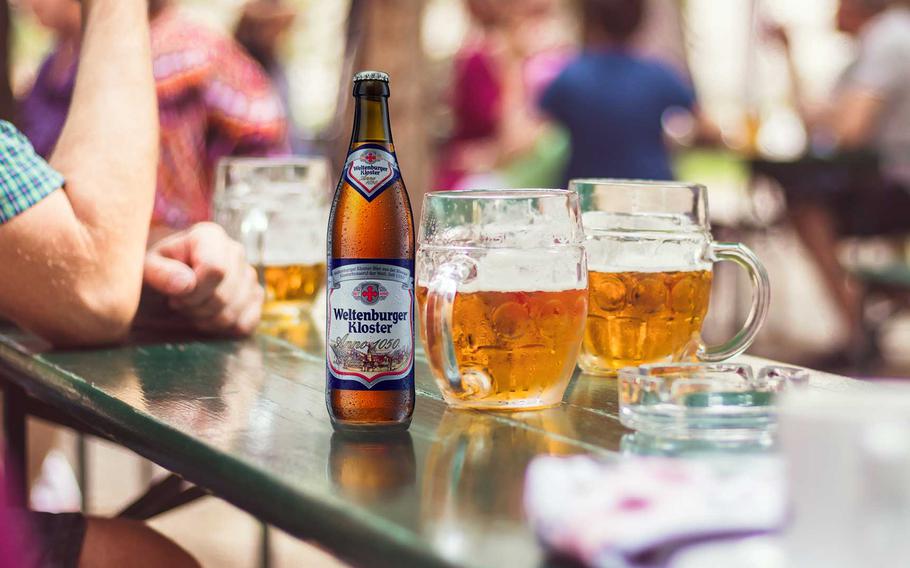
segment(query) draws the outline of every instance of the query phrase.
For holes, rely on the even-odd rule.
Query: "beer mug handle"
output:
[[[715,346],[700,345],[697,356],[700,360],[708,362],[717,362],[726,360],[739,354],[746,350],[754,340],[766,317],[770,302],[770,286],[768,274],[764,267],[752,250],[740,243],[711,243],[709,252],[711,260],[715,262],[728,261],[736,263],[748,272],[753,286],[752,303],[749,314],[743,327],[734,337],[725,343]]]
[[[258,269],[265,264],[265,240],[270,224],[270,216],[264,209],[257,207],[253,207],[244,211],[241,219],[240,228],[240,242],[244,245],[247,256],[250,256],[251,252],[255,252],[255,258],[247,258],[247,261],[252,264]]]
[[[427,356],[432,366],[440,369],[444,376],[445,383],[453,393],[463,396],[483,396],[491,391],[491,381],[483,372],[471,370],[463,374],[457,362],[453,333],[453,309],[458,286],[476,272],[476,263],[468,256],[461,256],[439,266],[428,287],[425,322],[425,331],[427,338]]]

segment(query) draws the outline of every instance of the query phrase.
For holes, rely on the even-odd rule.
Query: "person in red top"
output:
[[[152,222],[155,236],[211,219],[211,205],[214,169],[222,157],[282,155],[289,153],[286,116],[283,104],[265,71],[232,39],[196,23],[186,17],[167,0],[151,0],[150,7],[153,68],[159,105],[161,147],[157,187]],[[20,112],[24,132],[39,153],[45,157],[51,154],[61,131],[72,97],[79,51],[81,18],[77,0],[26,0],[40,22],[55,32],[58,44],[42,65],[31,91],[22,100]]]
[[[529,153],[546,129],[534,106],[539,94],[559,72],[567,61],[570,51],[559,35],[551,33],[556,17],[556,3],[549,0],[469,0],[465,3],[474,28],[455,57],[451,90],[452,133],[439,150],[432,184],[434,189],[445,190],[504,186],[511,184],[497,172]]]

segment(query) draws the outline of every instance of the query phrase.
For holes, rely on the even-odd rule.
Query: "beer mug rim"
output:
[[[418,235],[418,246],[428,249],[467,249],[488,250],[492,249],[535,250],[559,249],[583,246],[585,239],[577,193],[566,189],[536,188],[518,188],[514,189],[472,189],[433,191],[426,194]],[[540,225],[547,228],[550,221],[555,232],[549,233],[544,228],[543,233],[547,235],[546,242],[506,238],[500,240],[490,239],[439,240],[435,237],[440,227],[452,228],[469,225],[448,222],[445,216],[435,217],[429,212],[447,202],[453,203],[460,202],[471,204],[521,203],[530,201],[543,202],[556,207],[554,215],[545,217],[550,220]],[[499,228],[507,228],[517,235],[528,232],[532,227],[508,223],[475,221],[472,226],[483,231]]]
[[[702,184],[684,181],[666,180],[649,180],[635,179],[613,178],[574,178],[569,181],[570,188],[575,185],[585,184],[588,185],[609,185],[637,187],[665,187],[671,189],[675,188],[684,189],[695,189],[700,192],[706,190],[706,187]]]
[[[705,185],[693,182],[627,179],[613,178],[577,178],[569,181],[569,192],[579,193],[579,187],[613,187],[617,189],[638,190],[653,190],[657,189],[665,191],[685,191],[693,196],[693,201],[706,204],[707,196],[707,189]]]
[[[565,189],[537,188],[523,188],[521,189],[476,189],[442,190],[431,191],[426,194],[426,199],[474,199],[497,200],[536,199],[552,197],[564,198],[573,196],[576,192]]]
[[[296,165],[307,165],[319,163],[327,163],[327,158],[320,156],[296,156],[274,157],[235,157],[229,156],[221,158],[218,162],[219,167],[234,165],[247,165],[257,167]]]
[[[625,367],[618,371],[619,375],[624,377],[635,378],[639,377],[661,379],[667,376],[684,375],[693,375],[710,373],[725,374],[735,374],[749,380],[753,379],[752,367],[746,364],[733,362],[714,363],[681,361],[668,363],[650,363]]]
[[[697,194],[697,199],[704,199],[707,194],[707,189],[705,185],[699,183],[682,181],[639,180],[635,179],[607,178],[578,178],[570,180],[569,185],[569,191],[578,192],[578,186],[585,186],[593,187],[600,186],[610,186],[618,188],[625,188],[630,190],[653,189],[657,188],[669,191],[684,191]]]
[[[585,234],[598,233],[677,233],[688,234],[695,233],[710,234],[711,228],[708,213],[708,193],[705,185],[688,182],[603,178],[580,178],[570,180],[569,189],[579,194],[580,207],[585,218]],[[592,207],[584,193],[610,190],[616,192],[616,199],[610,201],[610,207],[604,208]],[[591,226],[591,214],[609,215],[612,226]],[[670,221],[650,227],[644,226],[639,221],[648,219],[655,221]]]
[[[283,168],[307,168],[306,173],[301,175],[299,179],[293,180],[295,184],[310,181],[314,183],[312,187],[317,189],[316,193],[308,191],[319,201],[318,206],[328,208],[331,197],[330,182],[322,183],[318,180],[313,180],[312,175],[320,176],[329,174],[329,160],[322,156],[298,156],[266,157],[224,157],[219,160],[214,181],[213,196],[214,207],[245,208],[257,207],[272,212],[281,210],[281,204],[275,203],[269,205],[252,200],[241,198],[238,203],[233,203],[237,199],[229,194],[238,183],[231,183],[229,175],[239,175],[243,178],[250,179],[262,172],[270,170],[279,170]],[[240,172],[232,171],[243,168]]]

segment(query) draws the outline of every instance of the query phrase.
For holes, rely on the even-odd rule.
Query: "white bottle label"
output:
[[[414,313],[413,260],[360,260],[347,259],[331,261],[327,305],[327,332],[326,336],[327,362],[331,386],[336,388],[360,390],[378,388],[393,390],[408,388],[413,380],[414,346]]]

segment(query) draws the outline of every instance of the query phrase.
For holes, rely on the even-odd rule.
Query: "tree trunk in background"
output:
[[[351,124],[353,120],[353,107],[351,103],[351,71],[366,69],[384,71],[391,75],[390,114],[396,151],[415,214],[415,224],[418,218],[423,196],[430,184],[430,151],[425,114],[427,106],[423,81],[424,59],[421,38],[421,28],[424,2],[420,0],[352,0],[348,38],[356,43],[354,50],[348,49],[353,65],[342,73],[341,97],[344,103],[337,111],[344,116],[340,137],[335,146],[335,164],[342,164],[348,147]]]
[[[0,119],[14,122],[15,114],[15,101],[13,97],[11,85],[10,55],[11,33],[10,11],[8,2],[4,0],[0,0]]]

